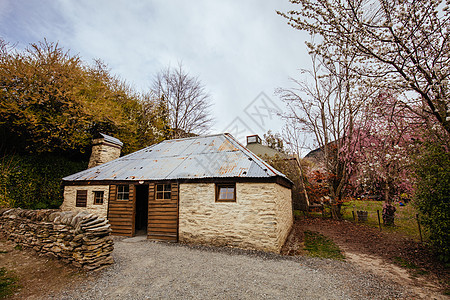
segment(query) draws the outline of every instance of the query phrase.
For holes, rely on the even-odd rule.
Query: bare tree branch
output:
[[[209,130],[212,124],[213,120],[210,113],[211,103],[211,98],[204,86],[198,78],[190,75],[183,69],[183,66],[180,62],[176,68],[167,67],[159,72],[156,76],[153,82],[152,90],[157,97],[166,101],[169,111],[169,121],[172,132],[172,137],[176,138],[188,136],[194,134],[204,134]]]
[[[329,47],[337,47],[340,52],[348,52],[356,54],[357,62],[353,67],[357,73],[373,78],[379,78],[378,84],[382,89],[390,88],[414,91],[428,108],[429,114],[426,118],[433,116],[449,134],[450,132],[450,107],[448,79],[450,75],[450,46],[448,42],[450,35],[450,12],[447,1],[441,0],[432,1],[428,0],[309,0],[289,0],[294,4],[298,5],[299,9],[285,13],[277,12],[288,20],[288,24],[297,29],[320,35],[324,41],[319,45],[308,45],[322,55],[327,53]],[[345,44],[349,45],[348,49],[338,48]],[[329,58],[334,58],[332,53]],[[342,53],[334,53],[338,56]]]

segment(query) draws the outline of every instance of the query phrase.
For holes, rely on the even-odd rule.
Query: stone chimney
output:
[[[119,139],[112,137],[102,133],[100,133],[93,141],[92,151],[89,162],[88,168],[91,168],[113,160],[119,158],[123,144]]]
[[[247,145],[252,144],[262,144],[261,139],[259,136],[260,135],[249,135],[251,136],[247,136]]]

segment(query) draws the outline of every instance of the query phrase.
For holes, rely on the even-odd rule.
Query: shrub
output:
[[[0,299],[2,299],[7,298],[7,297],[12,295],[20,286],[18,283],[18,277],[13,274],[13,273],[9,271],[4,267],[0,268]]]
[[[0,162],[0,207],[18,207],[31,209],[58,208],[61,204],[63,200],[61,181],[63,177],[77,172],[86,169],[88,163],[84,161],[73,161],[63,156],[49,155],[41,156],[4,156]]]
[[[450,260],[450,162],[450,153],[446,147],[437,143],[426,143],[422,152],[417,158],[415,167],[416,185],[415,204],[421,215],[421,221],[425,227],[429,230],[430,235],[429,239],[440,260],[447,262]]]

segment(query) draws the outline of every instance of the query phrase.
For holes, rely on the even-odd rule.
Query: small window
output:
[[[216,184],[216,201],[219,202],[236,202],[236,185],[237,184],[234,183],[230,184]]]
[[[118,185],[117,190],[117,200],[129,200],[129,185]]]
[[[76,207],[86,207],[87,203],[87,190],[77,190],[76,199]]]
[[[157,184],[156,187],[156,199],[159,200],[170,200],[171,198],[171,184]]]
[[[104,196],[104,192],[102,191],[94,191],[94,204],[97,205],[102,205],[103,203]]]

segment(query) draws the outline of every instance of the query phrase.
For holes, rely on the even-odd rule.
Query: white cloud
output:
[[[237,116],[243,116],[242,110],[262,91],[278,102],[273,92],[276,87],[289,85],[288,77],[296,75],[296,71],[309,65],[304,39],[308,36],[289,27],[281,16],[276,15],[275,9],[287,11],[290,4],[286,1],[155,1],[84,0],[78,1],[65,0],[57,1],[10,1],[0,0],[0,35],[12,42],[18,41],[23,45],[41,40],[45,37],[51,41],[59,41],[61,46],[79,54],[86,62],[98,57],[111,67],[112,71],[131,83],[138,89],[148,89],[154,73],[169,64],[176,65],[180,60],[192,75],[198,76],[210,92],[214,100],[213,112],[217,122],[213,130],[221,130]],[[280,123],[273,123],[265,130],[272,129],[279,130]],[[253,126],[255,132],[263,134]]]

